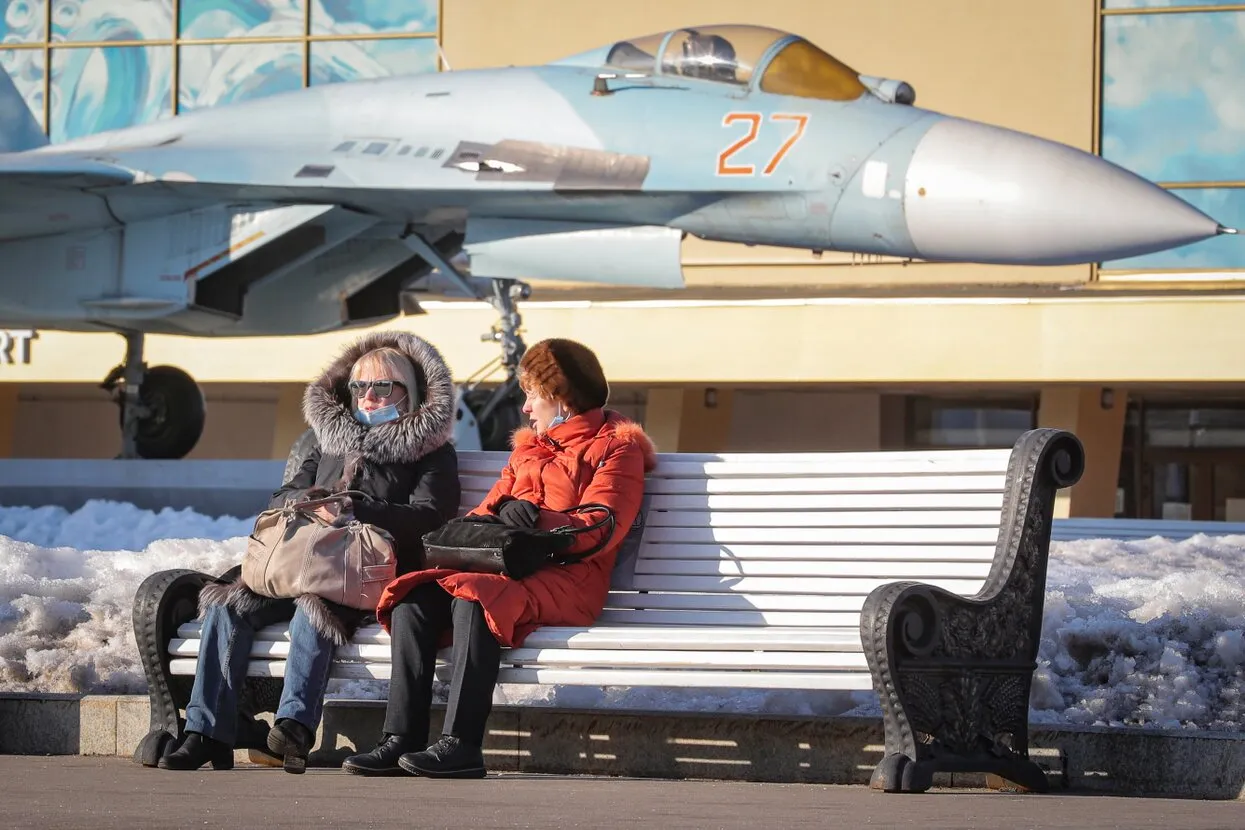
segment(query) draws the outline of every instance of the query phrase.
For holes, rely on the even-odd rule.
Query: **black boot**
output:
[[[267,735],[267,746],[272,753],[282,756],[284,771],[294,774],[305,773],[307,757],[315,741],[315,735],[303,724],[291,718],[278,719]]]
[[[411,752],[419,745],[400,735],[386,734],[380,744],[370,752],[351,756],[344,760],[342,767],[348,773],[367,776],[390,776],[405,775],[404,771],[398,764],[398,759],[405,753]]]
[[[481,748],[462,741],[457,737],[445,735],[435,744],[423,751],[404,754],[398,760],[399,766],[411,774],[437,778],[483,778],[487,774]]]
[[[231,770],[234,764],[233,747],[196,732],[188,732],[181,746],[175,751],[159,759],[157,765],[160,769],[177,770],[197,770],[210,761],[214,770]]]

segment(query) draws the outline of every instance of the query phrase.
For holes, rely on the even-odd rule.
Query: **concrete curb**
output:
[[[584,710],[496,706],[484,748],[490,769],[497,771],[663,778],[835,784],[866,784],[883,751],[882,723],[876,718],[828,718]],[[1030,732],[1031,758],[1046,769],[1053,790],[1225,800],[1245,800],[1245,736],[1221,733],[1180,733],[1114,728],[1051,727],[1034,724]],[[129,756],[149,727],[148,699],[144,696],[0,694],[0,753],[39,755],[62,754]],[[371,748],[381,733],[384,702],[330,700],[326,704],[319,741],[309,760],[313,766],[338,766],[347,755]],[[972,774],[949,774],[937,777],[936,786],[1008,788],[1007,783]],[[434,707],[433,734],[438,734],[443,707]],[[247,753],[240,750],[237,761],[246,762]]]

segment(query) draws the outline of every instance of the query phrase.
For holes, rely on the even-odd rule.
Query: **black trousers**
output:
[[[480,603],[455,598],[434,581],[415,587],[393,611],[390,626],[392,670],[384,732],[405,736],[420,745],[427,745],[437,644],[443,631],[452,626],[453,633],[451,685],[443,732],[473,746],[481,747],[499,670],[501,647],[488,627]]]

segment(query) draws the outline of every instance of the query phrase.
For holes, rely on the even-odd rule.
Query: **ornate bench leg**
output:
[[[197,618],[199,591],[214,578],[205,574],[188,570],[169,570],[150,575],[140,586],[136,593],[133,609],[133,624],[140,657],[148,683],[151,715],[150,731],[139,743],[133,754],[133,760],[145,766],[156,766],[160,757],[172,751],[179,743],[184,725],[180,713],[188,704],[193,687],[193,677],[170,674],[168,646],[181,624]],[[283,679],[248,677],[239,701],[236,748],[265,749],[269,726],[256,715],[277,710],[283,687]],[[218,578],[227,582],[236,576],[236,568]]]
[[[1040,637],[1055,491],[1075,484],[1084,470],[1084,449],[1073,434],[1047,428],[1027,432],[1016,444],[1009,463],[999,536],[992,569],[980,593],[968,599],[933,586],[909,581],[882,585],[869,594],[863,606],[860,627],[862,645],[883,710],[885,756],[873,772],[871,787],[889,792],[923,792],[931,786],[934,772],[990,772],[1032,791],[1048,790],[1046,775],[1028,756],[1029,697]]]
[[[182,722],[179,713],[189,700],[193,678],[176,677],[170,673],[168,645],[180,625],[197,617],[198,592],[212,578],[205,574],[183,569],[153,573],[138,588],[134,600],[132,620],[140,657],[148,685],[151,716],[151,731],[139,742],[132,759],[145,766],[156,766],[160,758],[174,747],[181,733]]]

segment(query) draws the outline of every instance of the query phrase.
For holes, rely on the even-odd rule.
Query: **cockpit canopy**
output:
[[[628,72],[679,76],[744,87],[754,87],[768,93],[840,101],[854,100],[867,92],[866,88],[855,71],[803,38],[770,28],[745,25],[717,25],[681,29],[617,42],[605,50],[601,65]]]

